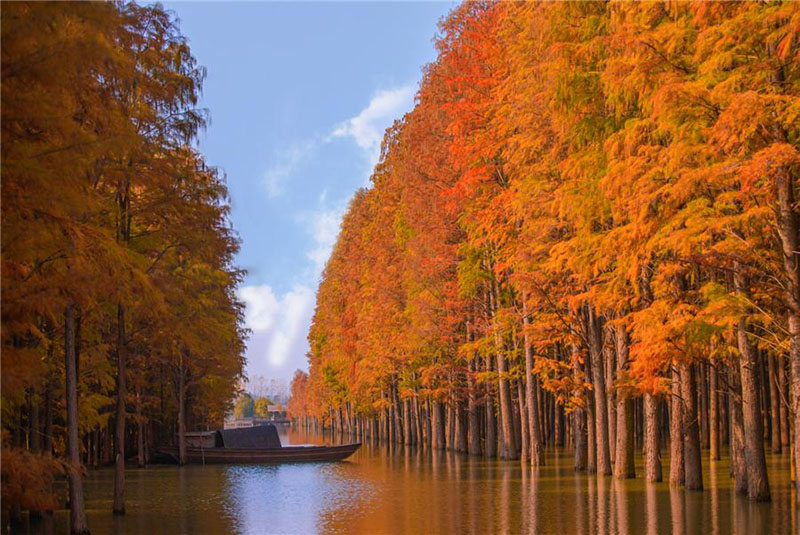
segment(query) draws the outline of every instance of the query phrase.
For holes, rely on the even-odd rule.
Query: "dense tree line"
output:
[[[83,467],[116,464],[113,512],[124,514],[124,466],[134,452],[139,466],[146,464],[156,443],[178,441],[183,455],[185,427],[220,423],[242,376],[244,340],[243,309],[234,292],[243,274],[231,264],[239,242],[230,225],[227,192],[223,177],[192,147],[207,118],[197,104],[204,77],[174,19],[158,5],[140,6],[134,3],[8,3],[2,6],[2,343],[3,513],[14,517],[27,508],[35,515],[59,505],[51,490],[54,473],[68,474],[72,532],[88,532],[81,485]]]
[[[437,60],[426,67],[414,109],[387,131],[371,187],[358,192],[344,217],[339,238],[322,277],[309,342],[309,375],[298,374],[292,384],[291,414],[302,422],[368,438],[544,464],[543,446],[572,447],[576,469],[628,478],[635,476],[634,452],[644,449],[646,480],[662,481],[661,449],[669,447],[669,482],[691,489],[703,489],[702,456],[730,455],[736,490],[757,501],[771,499],[764,450],[800,457],[800,249],[798,245],[800,161],[800,5],[792,2],[537,2],[515,3],[465,2],[441,22]]]

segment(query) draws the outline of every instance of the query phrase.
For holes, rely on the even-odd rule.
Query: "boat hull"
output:
[[[193,464],[269,464],[336,461],[345,459],[351,455],[360,447],[360,443],[332,446],[291,446],[273,449],[245,449],[223,448],[186,448],[186,458],[188,463]],[[177,446],[157,447],[157,452],[168,456],[178,463],[179,456]]]

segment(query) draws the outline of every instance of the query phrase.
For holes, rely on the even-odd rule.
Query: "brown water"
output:
[[[565,535],[575,533],[607,534],[796,534],[800,525],[788,479],[788,455],[768,457],[773,499],[771,504],[754,504],[733,493],[727,461],[704,463],[705,492],[689,492],[663,484],[647,484],[641,479],[619,481],[609,477],[574,473],[571,456],[565,451],[548,451],[547,465],[535,472],[515,461],[489,461],[458,454],[364,445],[348,462],[270,466],[155,466],[127,471],[126,517],[112,515],[113,470],[91,471],[86,481],[89,523],[93,534],[137,534],[266,533],[309,534],[321,533],[408,534],[438,534],[533,533]],[[13,533],[68,533],[68,511],[60,510],[50,519],[18,527]],[[283,443],[322,443],[329,440],[290,430]],[[642,475],[642,460],[637,458],[637,474]],[[668,476],[668,462],[665,458],[664,474]]]

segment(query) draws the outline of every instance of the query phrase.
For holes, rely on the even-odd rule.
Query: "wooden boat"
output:
[[[248,428],[232,429],[187,434],[186,461],[191,464],[265,464],[338,461],[349,457],[360,447],[360,443],[331,446],[282,446],[274,425],[262,425]],[[157,448],[157,452],[167,456],[178,463],[179,455],[177,446],[164,446]]]

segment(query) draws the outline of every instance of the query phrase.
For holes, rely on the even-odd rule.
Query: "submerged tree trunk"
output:
[[[500,410],[503,449],[500,456],[505,459],[514,459],[517,457],[515,440],[513,430],[513,423],[511,394],[510,390],[509,381],[507,377],[506,359],[502,353],[498,350],[497,357],[497,369],[499,377],[498,386],[499,390]]]
[[[468,421],[469,453],[476,456],[481,454],[481,443],[479,417],[479,407],[477,401],[477,386],[474,378],[471,373],[475,371],[475,360],[470,358],[469,367],[470,374],[468,380],[468,393],[469,397],[468,402]]]
[[[787,308],[789,337],[789,357],[791,373],[791,391],[790,396],[794,417],[794,433],[793,448],[795,468],[795,498],[800,503],[800,228],[799,217],[795,204],[796,174],[787,168],[777,175],[776,185],[778,204],[777,216],[778,230],[781,242],[785,275],[785,296]]]
[[[485,443],[484,447],[485,455],[490,458],[496,457],[497,451],[497,423],[495,409],[494,397],[489,390],[486,396],[485,412],[486,410],[486,422]],[[486,356],[486,371],[491,372],[491,356]]]
[[[720,460],[720,436],[719,413],[720,409],[719,405],[718,382],[718,373],[716,365],[711,365],[709,369],[709,427],[710,435],[709,439],[710,451],[710,459],[713,461]]]
[[[519,419],[520,441],[520,457],[524,462],[528,462],[530,458],[529,447],[530,438],[527,420],[527,415],[525,403],[525,392],[524,379],[519,377],[516,381],[517,387],[517,392]]]
[[[616,477],[622,479],[635,477],[632,402],[629,396],[620,390],[617,394],[617,420],[616,433],[617,439],[615,455],[616,460],[614,473]],[[628,337],[626,327],[618,324],[615,329],[615,333],[618,373],[623,371],[628,359]]]
[[[113,514],[118,515],[125,515],[124,491],[125,487],[125,443],[126,411],[125,404],[127,395],[126,384],[126,362],[127,354],[125,328],[125,312],[123,304],[119,304],[117,311],[117,392],[116,415],[116,447],[115,468]]]
[[[70,465],[68,471],[70,511],[70,529],[72,534],[88,534],[89,530],[86,516],[82,483],[80,451],[80,442],[78,432],[77,357],[75,305],[71,303],[66,306],[65,313],[65,366],[66,388],[67,428],[67,459]]]
[[[684,362],[681,366],[681,395],[683,399],[683,423],[684,443],[685,487],[690,490],[703,490],[703,485],[700,446],[700,431],[698,423],[697,385],[693,366]]]
[[[742,404],[740,380],[740,366],[734,363],[730,365],[730,372],[728,376],[730,392],[731,429],[730,436],[731,470],[734,481],[735,492],[746,495],[748,486],[747,467],[744,451],[745,447]]]
[[[768,378],[770,397],[771,439],[771,452],[778,454],[782,452],[781,441],[781,422],[779,392],[778,369],[777,367],[778,357],[774,355],[767,354],[768,364]]]
[[[603,363],[603,349],[602,328],[600,321],[592,307],[588,305],[587,309],[589,344],[590,355],[592,364],[592,376],[594,396],[594,405],[596,435],[597,471],[605,475],[612,475],[612,470],[609,448],[608,417],[605,377],[605,369]]]
[[[683,485],[685,481],[684,447],[683,434],[683,405],[681,397],[681,383],[680,370],[676,367],[672,367],[672,373],[670,407],[670,485]]]
[[[535,384],[536,380],[533,371],[534,360],[528,332],[526,328],[530,323],[530,319],[528,315],[526,299],[523,296],[523,337],[525,361],[525,368],[526,386],[525,390],[528,428],[530,437],[529,442],[530,462],[531,466],[539,466],[544,464],[544,457],[541,451],[541,442],[540,429],[538,423],[539,412],[535,388]]]
[[[146,464],[145,444],[146,440],[145,437],[146,428],[142,414],[141,391],[140,386],[136,385],[136,395],[137,437],[137,464],[139,468],[143,468]]]
[[[751,500],[762,501],[770,501],[770,492],[766,467],[761,399],[759,389],[761,384],[760,375],[761,369],[757,352],[747,337],[747,328],[746,316],[742,315],[738,321],[737,338],[740,357],[742,396],[742,409],[744,429],[744,451],[747,468],[747,478],[748,496]],[[737,269],[734,274],[735,284],[739,293],[743,292],[745,286],[741,271]]]
[[[652,482],[662,482],[662,472],[660,448],[660,426],[658,404],[657,398],[651,394],[648,393],[644,395],[645,438],[645,470],[646,480]]]
[[[445,432],[445,419],[444,408],[441,402],[434,400],[432,404],[433,448],[436,449],[446,449]]]
[[[178,438],[179,464],[182,465],[186,464],[185,422],[185,374],[183,360],[183,353],[181,350],[180,354],[178,382],[178,402],[179,406],[178,415]]]

